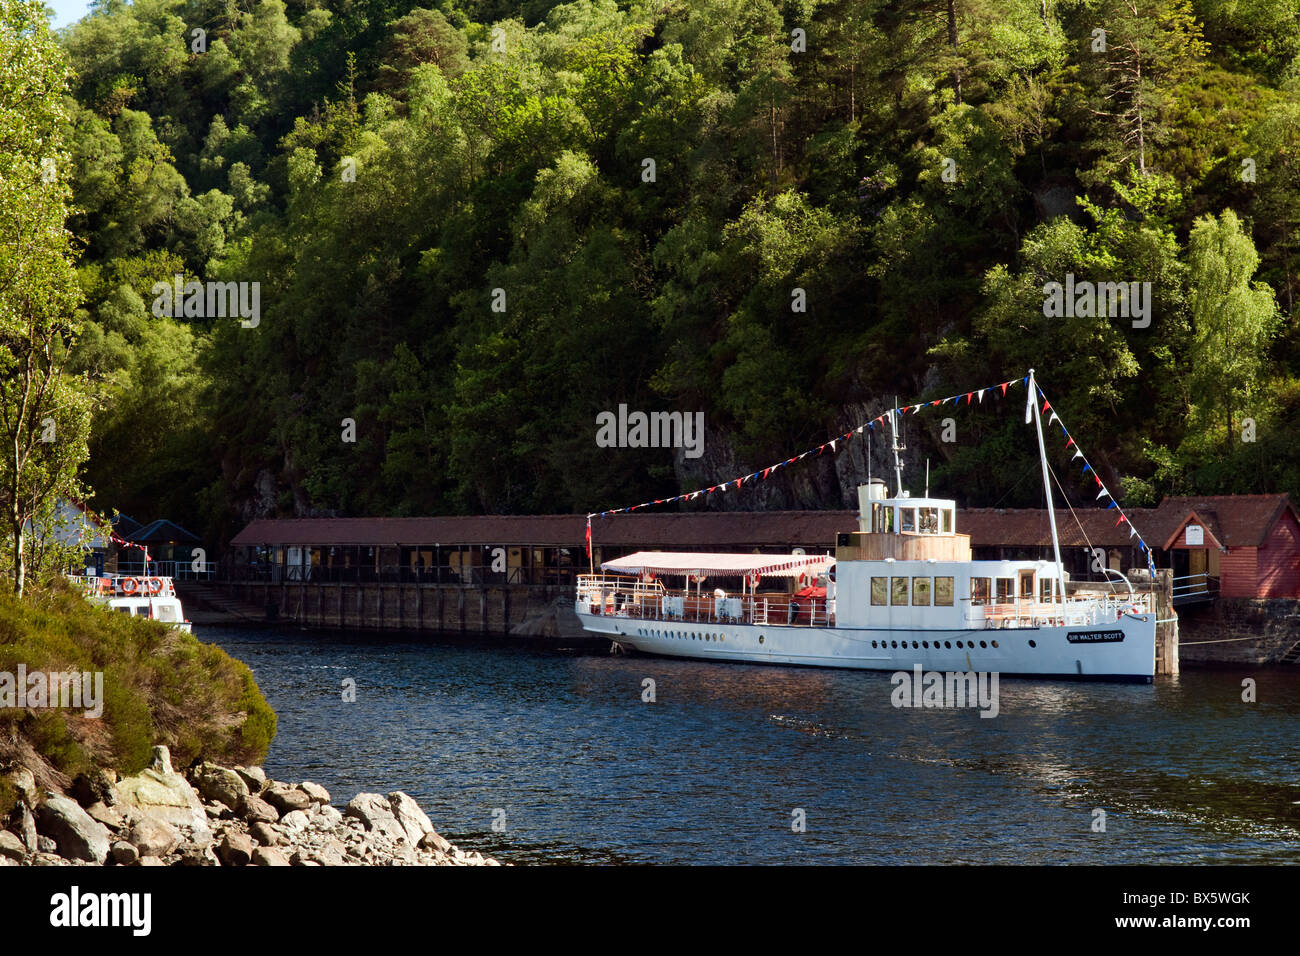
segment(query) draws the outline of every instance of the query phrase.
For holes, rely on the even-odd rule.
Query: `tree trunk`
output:
[[[948,35],[949,41],[955,56],[958,48],[958,37],[956,0],[947,0]],[[959,106],[962,102],[961,73],[957,66],[952,71],[955,93],[955,101]]]

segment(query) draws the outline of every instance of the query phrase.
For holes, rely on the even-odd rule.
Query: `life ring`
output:
[[[120,586],[124,595],[134,595],[138,592],[140,585],[139,580],[131,576],[120,580]]]
[[[161,578],[153,577],[146,580],[145,584],[148,595],[158,595],[162,593],[163,587],[163,583]]]

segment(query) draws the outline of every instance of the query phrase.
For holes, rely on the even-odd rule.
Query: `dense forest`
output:
[[[220,543],[254,516],[578,512],[666,497],[759,468],[844,432],[901,400],[939,397],[1024,375],[1030,366],[1080,444],[1127,505],[1153,503],[1166,493],[1300,492],[1300,332],[1300,17],[1294,0],[581,0],[571,3],[452,0],[104,0],[58,37],[72,70],[65,135],[82,311],[71,369],[91,385],[95,408],[83,477],[99,510],[173,519]],[[1042,499],[1021,399],[907,417],[907,459],[965,505],[1036,505]],[[858,441],[737,495],[711,496],[708,507],[847,507],[867,467]],[[596,417],[618,408],[705,413],[705,453],[598,446]],[[1076,280],[1151,284],[1149,324],[1103,315],[1045,316],[1044,285]],[[157,283],[258,282],[257,318],[159,314]]]

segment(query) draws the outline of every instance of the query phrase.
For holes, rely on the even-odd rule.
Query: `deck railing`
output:
[[[799,599],[787,594],[728,595],[720,596],[710,592],[669,593],[659,582],[634,582],[625,577],[602,575],[579,575],[577,593],[579,606],[596,615],[674,622],[776,624],[815,626],[834,626],[836,617],[834,603],[823,598]],[[1150,614],[1151,594],[1131,596],[1072,598],[1064,604],[1038,601],[1032,598],[988,599],[978,603],[963,598],[965,626],[972,629],[998,629],[1058,626],[1091,626],[1117,623],[1125,614]]]
[[[792,624],[827,626],[834,624],[834,606],[823,598],[797,599],[787,594],[726,595],[718,596],[709,590],[692,593],[668,593],[659,582],[630,581],[627,577],[603,575],[579,575],[577,592],[578,602],[593,614],[640,619],[704,623]]]

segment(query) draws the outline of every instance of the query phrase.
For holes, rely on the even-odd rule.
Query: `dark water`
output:
[[[273,778],[322,782],[340,805],[360,791],[407,790],[452,841],[516,862],[777,863],[1300,863],[1300,670],[1195,670],[1148,685],[1001,680],[999,717],[980,718],[977,710],[894,709],[889,675],[538,651],[516,646],[392,642],[372,635],[200,628],[198,634],[248,663],[279,718],[279,731],[265,765]],[[1257,703],[1242,702],[1242,679],[1257,681]],[[642,703],[642,680],[654,678],[657,702]],[[342,702],[341,681],[356,680],[356,703]],[[1105,833],[1092,831],[1095,807],[1105,810]],[[794,809],[805,811],[806,832],[792,831]],[[505,832],[492,832],[493,811],[504,810]]]

